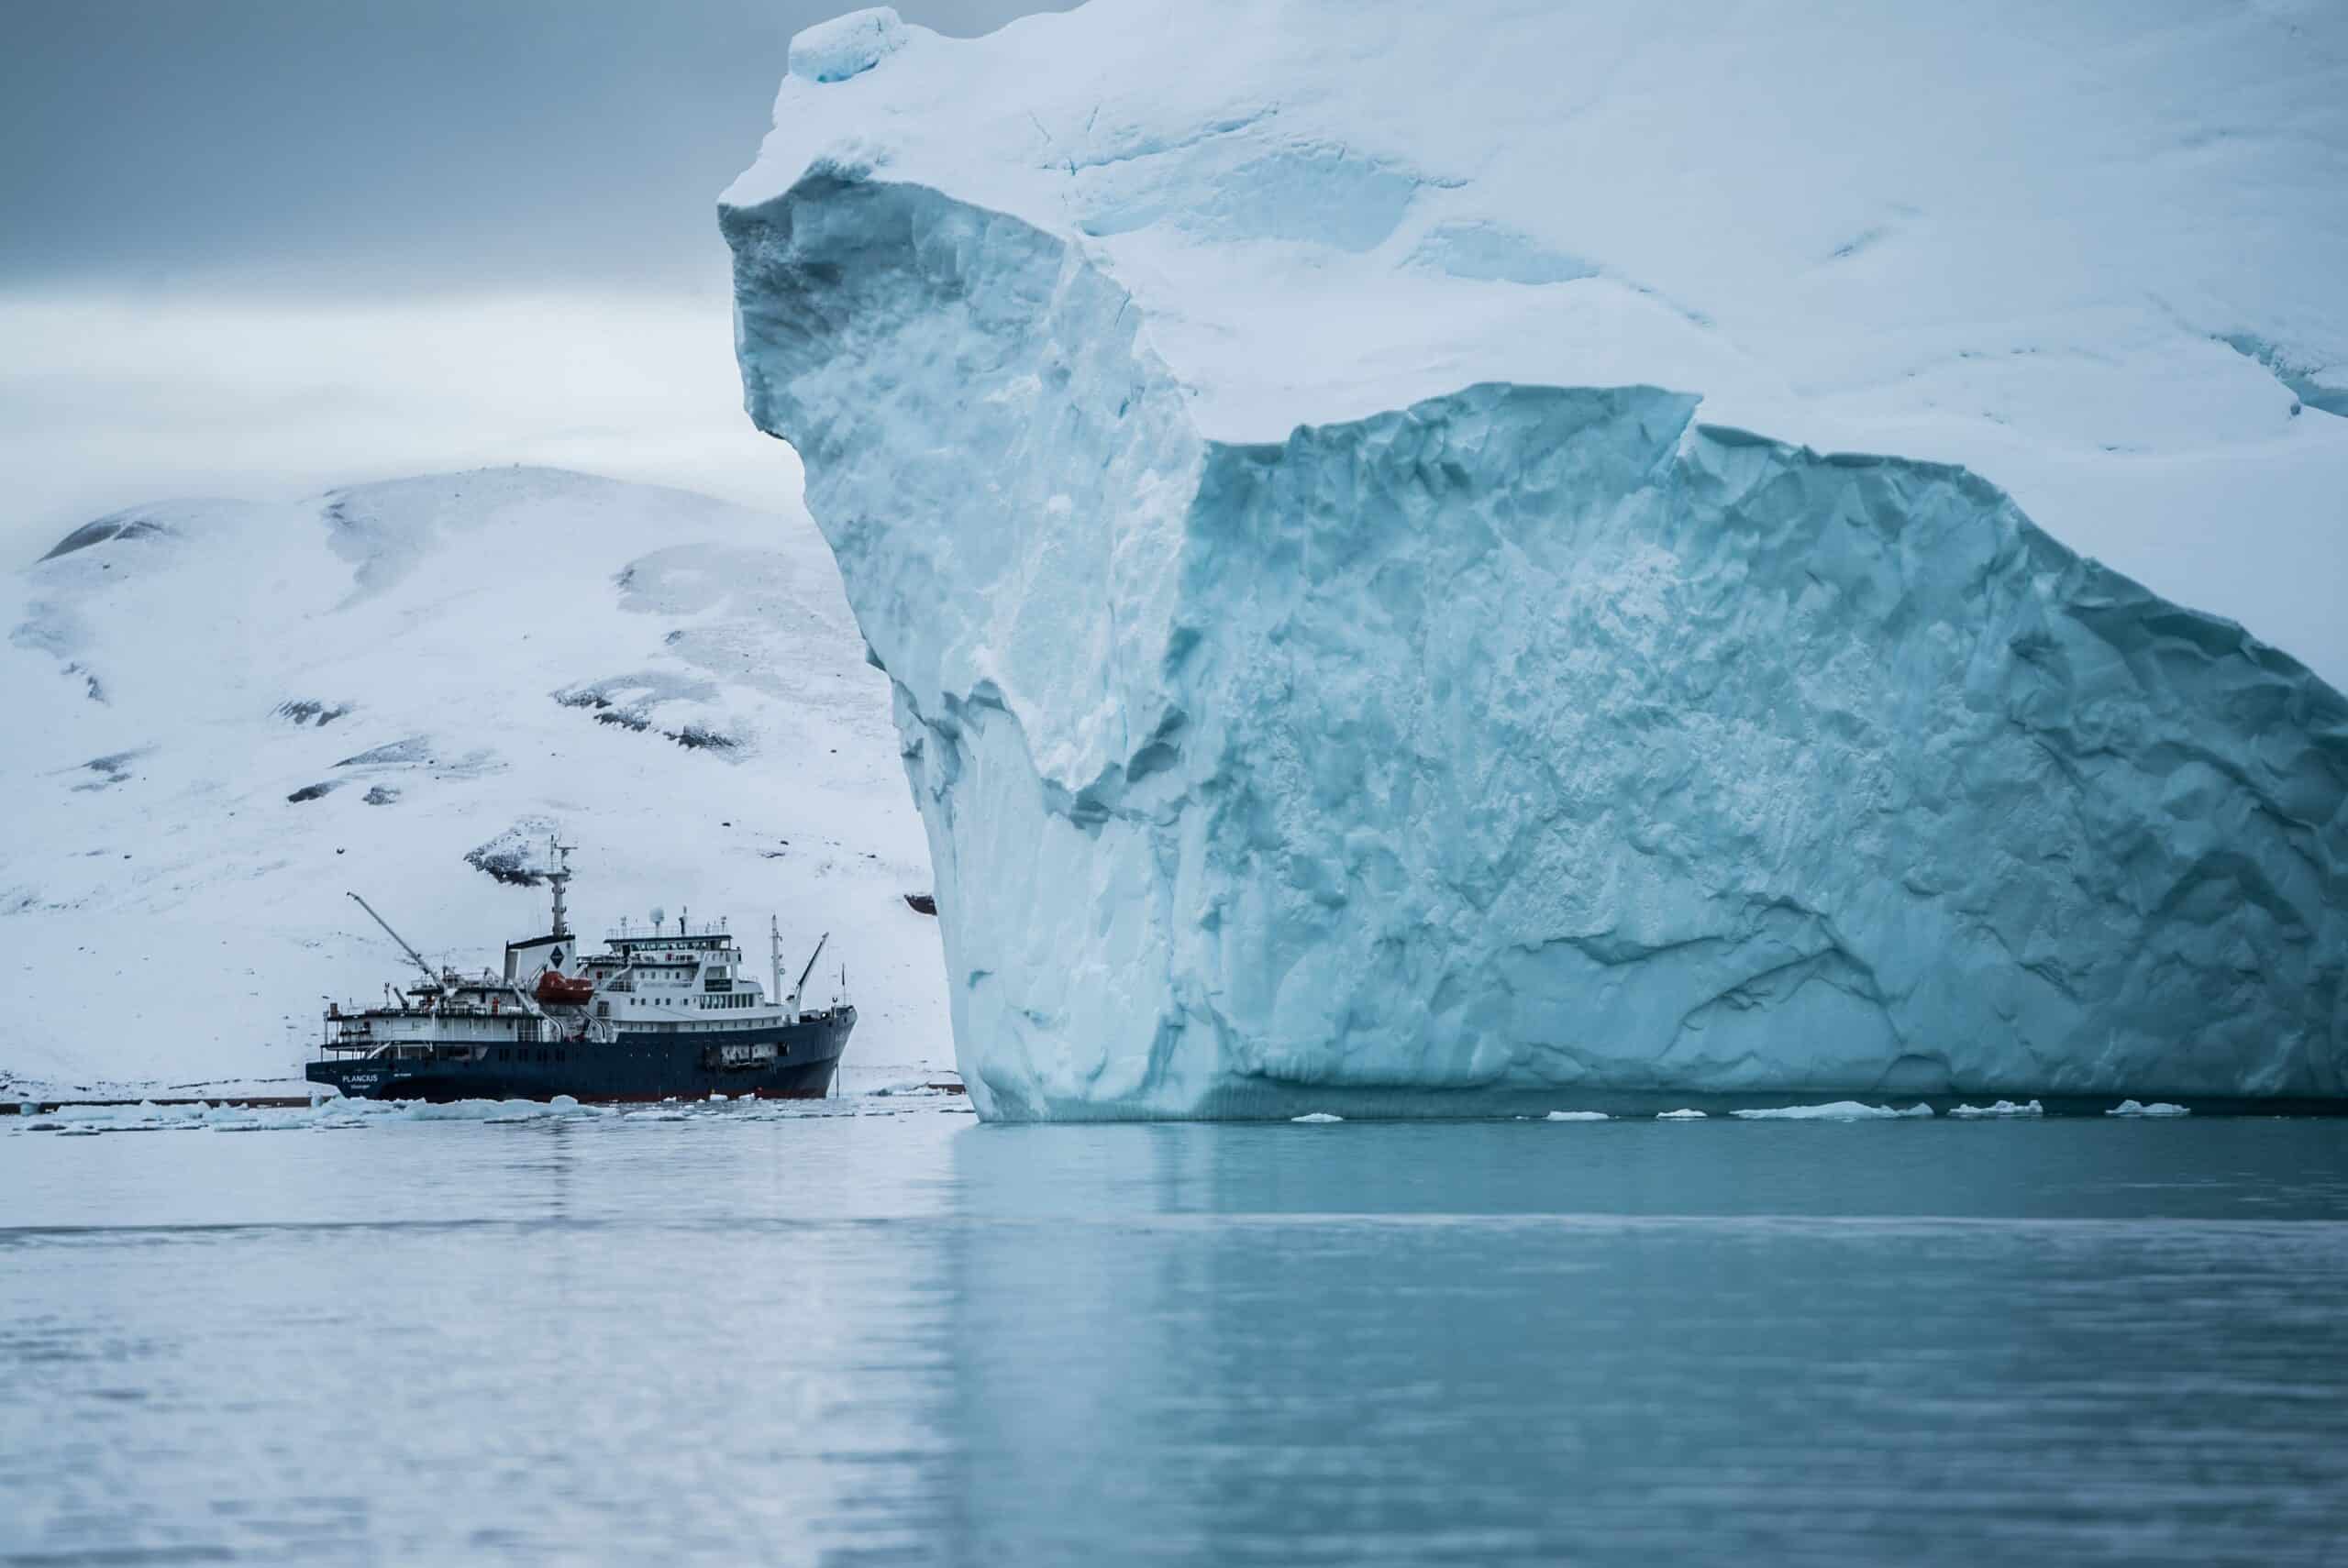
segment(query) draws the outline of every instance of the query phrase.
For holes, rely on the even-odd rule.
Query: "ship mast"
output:
[[[561,845],[551,834],[548,843],[550,868],[547,874],[552,895],[552,935],[568,938],[570,934],[568,925],[565,898],[566,885],[572,874],[568,867],[567,857],[572,846]]]

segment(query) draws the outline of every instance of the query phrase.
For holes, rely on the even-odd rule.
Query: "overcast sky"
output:
[[[25,560],[88,516],[152,499],[190,493],[275,496],[432,469],[535,460],[676,482],[770,504],[796,473],[787,453],[743,419],[731,353],[725,249],[714,225],[715,194],[756,153],[794,31],[853,6],[825,0],[0,0],[0,467],[8,474],[0,559]],[[907,20],[972,35],[1046,5],[1034,0],[897,0]]]

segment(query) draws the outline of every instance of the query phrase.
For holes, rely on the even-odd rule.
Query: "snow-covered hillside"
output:
[[[577,845],[573,919],[592,937],[624,917],[730,918],[763,974],[770,911],[800,955],[827,929],[863,1017],[849,1056],[866,1065],[943,1060],[947,1039],[936,923],[903,901],[930,880],[890,720],[886,680],[868,665],[829,555],[803,515],[755,513],[688,493],[546,469],[503,469],[353,487],[294,505],[184,501],[133,509],[76,529],[39,562],[0,581],[0,673],[11,737],[0,753],[0,933],[11,999],[0,1025],[0,1077],[72,1082],[250,1077],[296,1070],[284,1020],[306,1041],[326,998],[373,998],[404,966],[344,890],[358,889],[426,951],[476,966],[545,920],[546,891],[524,879],[548,830]]]
[[[2348,571],[2348,11],[2325,4],[1789,6],[1387,0],[1100,0],[961,42],[867,11],[801,35],[759,158],[724,197],[748,412],[796,447],[863,630],[889,674],[936,867],[958,1052],[981,1110],[1006,1116],[1278,1114],[1351,1093],[1379,1110],[1492,1108],[1507,1096],[1764,1091],[2348,1096],[2348,703],[2314,674],[2348,671],[2338,591]]]

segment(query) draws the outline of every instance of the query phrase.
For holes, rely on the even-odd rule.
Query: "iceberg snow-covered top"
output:
[[[2158,13],[2135,6],[1866,6],[1831,14],[1695,1],[1661,27],[1644,6],[1102,0],[960,41],[866,10],[800,35],[761,156],[724,195],[737,208],[770,202],[813,171],[925,185],[1067,238],[1129,295],[1204,436],[1248,442],[1405,405],[1476,381],[1667,386],[1701,394],[1705,419],[1814,446],[1959,462],[1996,480],[2057,535],[2170,592],[2246,619],[2336,679],[2348,674],[2348,635],[2331,624],[2330,585],[2348,576],[2335,497],[2348,491],[2348,304],[2336,278],[2348,224],[2348,10],[2314,3]]]
[[[903,44],[906,30],[894,8],[883,6],[851,13],[803,30],[792,39],[787,66],[792,77],[819,83],[840,82],[869,69]]]

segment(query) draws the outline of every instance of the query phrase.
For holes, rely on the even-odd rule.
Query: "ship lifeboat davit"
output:
[[[590,999],[594,990],[594,982],[589,978],[569,977],[551,969],[541,973],[536,987],[536,999],[542,1004],[581,1004]]]

